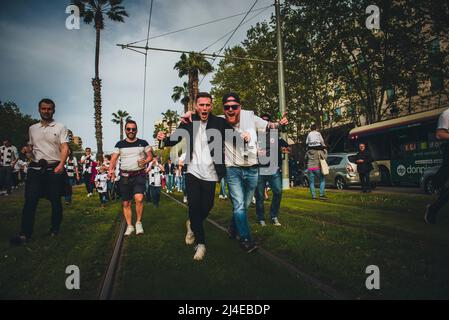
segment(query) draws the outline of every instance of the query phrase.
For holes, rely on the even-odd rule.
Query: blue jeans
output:
[[[168,191],[172,191],[174,186],[174,176],[171,174],[169,174],[165,177],[167,177],[166,186],[166,187]]]
[[[105,193],[98,193],[99,195],[100,202],[101,204],[105,204],[108,200],[107,199],[107,192],[103,192]]]
[[[264,221],[264,203],[265,189],[267,182],[273,193],[273,196],[271,204],[270,213],[271,219],[278,217],[281,200],[282,194],[282,178],[279,169],[276,174],[270,175],[259,175],[259,177],[255,194],[256,202],[256,213],[258,221]]]
[[[160,198],[161,188],[160,186],[151,186],[150,184],[149,188],[149,192],[151,195],[151,201],[154,205],[156,207],[160,206],[159,205]]]
[[[321,170],[310,171],[310,169],[308,172],[310,188],[311,193],[313,198],[316,198],[315,185],[315,176],[318,180],[319,178],[320,188],[320,196],[325,196],[325,178],[323,174],[322,175]]]
[[[187,174],[183,173],[181,179],[181,188],[184,195],[185,196],[187,196],[186,187],[186,175]]]
[[[220,182],[220,195],[225,196],[227,196],[226,189],[226,182],[224,177],[223,177]]]
[[[248,221],[248,208],[252,200],[257,185],[258,177],[258,168],[250,167],[226,167],[226,179],[233,207],[233,222],[235,225],[240,236],[241,240],[251,240],[251,239]]]
[[[70,187],[70,190],[66,190],[65,201],[66,202],[71,203],[72,201],[72,187],[76,185],[76,181],[74,177],[69,177],[68,179],[68,183]],[[67,192],[68,191],[70,192]]]

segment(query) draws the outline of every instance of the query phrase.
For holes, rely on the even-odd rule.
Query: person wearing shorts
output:
[[[144,206],[144,196],[146,185],[146,177],[145,168],[147,164],[151,162],[152,158],[152,149],[146,140],[137,139],[137,125],[135,121],[129,119],[125,125],[126,139],[118,142],[115,146],[111,159],[109,170],[109,177],[113,182],[115,179],[115,171],[118,158],[120,157],[120,167],[119,176],[120,174],[119,187],[122,201],[123,211],[127,224],[127,228],[125,232],[125,236],[129,236],[135,231],[137,236],[144,233],[141,220]],[[132,223],[132,207],[131,205],[134,198],[136,209],[136,222],[135,229]]]

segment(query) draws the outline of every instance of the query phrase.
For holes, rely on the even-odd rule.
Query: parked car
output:
[[[425,169],[422,175],[420,182],[420,186],[423,191],[427,194],[432,194],[437,193],[433,180],[437,172],[440,167],[436,166],[437,167],[430,167]]]
[[[325,176],[326,186],[333,186],[340,190],[348,188],[350,186],[360,185],[359,175],[357,172],[357,166],[351,158],[357,154],[355,153],[333,153],[328,155],[327,161],[329,168],[329,174]],[[370,173],[370,180],[372,189],[374,189],[381,180],[381,174],[377,165],[374,161],[373,164],[373,169]],[[309,181],[306,169],[304,172],[304,186],[309,186]]]

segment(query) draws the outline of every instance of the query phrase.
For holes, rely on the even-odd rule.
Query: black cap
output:
[[[231,102],[233,100],[240,104],[240,98],[238,94],[233,92],[229,92],[231,93],[225,93],[227,94],[223,95],[222,102],[224,105],[227,101],[228,103],[228,98]],[[234,99],[229,99],[229,98],[233,98]]]

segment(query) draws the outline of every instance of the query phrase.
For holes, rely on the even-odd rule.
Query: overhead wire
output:
[[[243,13],[236,14],[229,16],[213,20],[203,23],[180,29],[157,35],[150,38],[148,37],[145,39],[139,40],[134,42],[128,43],[128,45],[132,45],[141,42],[150,40],[169,35],[181,32],[195,28],[218,22],[233,18],[239,16],[246,14],[248,12],[241,12]],[[265,10],[270,7],[274,6],[273,5],[269,5],[269,6],[258,8],[251,11],[254,12]]]
[[[220,49],[218,52],[218,55],[220,55],[222,51],[226,46],[234,35],[238,29],[240,27],[259,0],[255,0],[255,1],[243,18],[234,30],[225,43]],[[206,76],[204,74],[199,84],[200,85],[203,81]],[[213,65],[215,62],[217,57],[214,57],[214,58],[211,64],[213,67]]]
[[[145,117],[146,97],[146,93],[147,73],[147,65],[148,51],[146,48],[145,52],[145,56],[144,77],[143,99],[142,116],[142,131],[143,137],[145,134]],[[152,15],[153,7],[153,0],[151,0],[150,7],[149,19],[147,33],[146,46],[144,47],[148,48],[149,36],[150,32]]]

